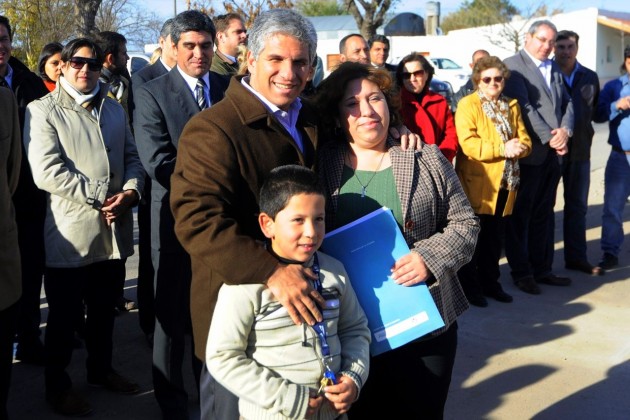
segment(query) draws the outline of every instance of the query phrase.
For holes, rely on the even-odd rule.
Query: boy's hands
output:
[[[332,407],[340,414],[346,413],[350,408],[353,402],[357,399],[358,393],[357,387],[354,381],[348,377],[340,374],[337,384],[324,387],[324,395],[329,401]]]
[[[266,282],[267,286],[276,298],[287,310],[294,323],[299,326],[304,322],[311,325],[323,320],[323,318],[317,306],[318,303],[323,306],[325,301],[321,295],[315,290],[307,279],[317,280],[311,269],[302,266],[298,264],[285,265],[279,264],[276,269]]]

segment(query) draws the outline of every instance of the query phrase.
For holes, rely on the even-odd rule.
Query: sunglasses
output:
[[[421,77],[425,75],[426,73],[427,72],[423,69],[418,70],[413,72],[403,72],[402,74],[402,78],[406,80],[409,80],[413,74],[416,77]]]
[[[72,57],[69,61],[70,65],[73,69],[80,70],[87,64],[90,71],[100,71],[102,68],[102,64],[97,59],[93,58],[76,57]]]
[[[501,83],[504,79],[504,77],[502,76],[496,76],[494,77],[487,77],[481,78],[481,81],[485,84],[490,84],[491,81],[493,81],[496,83]]]

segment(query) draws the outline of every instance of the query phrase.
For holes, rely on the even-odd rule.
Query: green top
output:
[[[335,223],[335,228],[340,227],[384,206],[391,209],[396,220],[402,231],[403,219],[401,205],[394,179],[392,167],[387,168],[377,172],[360,170],[353,171],[350,167],[344,165],[341,182],[341,186],[338,199],[338,206]],[[362,192],[365,185],[365,196],[362,198]]]

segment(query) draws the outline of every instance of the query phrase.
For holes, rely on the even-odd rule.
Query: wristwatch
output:
[[[568,137],[572,137],[573,135],[573,130],[567,127],[563,127],[567,132]]]

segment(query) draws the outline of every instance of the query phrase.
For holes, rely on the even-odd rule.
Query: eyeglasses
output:
[[[416,77],[420,77],[425,76],[426,72],[424,69],[422,69],[412,72],[403,72],[402,74],[402,78],[406,80],[410,79],[412,75]]]
[[[545,45],[548,45],[552,47],[554,46],[556,41],[553,39],[551,39],[549,40],[543,37],[535,35],[536,36],[532,36],[536,39],[541,43]]]
[[[90,71],[100,71],[102,68],[102,64],[97,59],[93,58],[76,57],[72,57],[69,61],[70,65],[73,69],[80,70],[87,64]]]
[[[487,77],[481,78],[481,81],[485,84],[490,84],[491,81],[493,81],[496,83],[501,83],[504,79],[504,77],[502,76],[495,76],[493,77]]]

